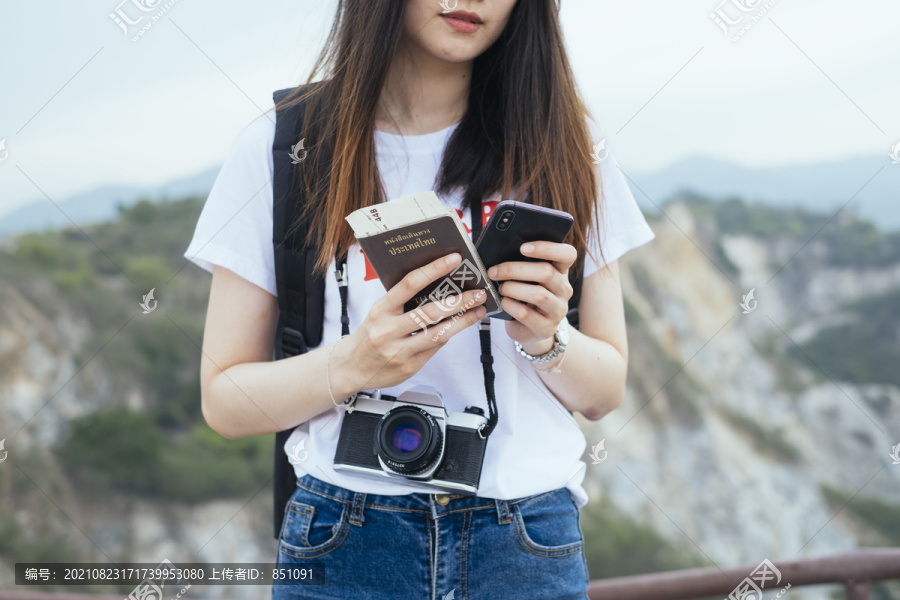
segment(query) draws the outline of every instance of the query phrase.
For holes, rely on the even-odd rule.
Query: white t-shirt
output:
[[[498,422],[488,439],[478,496],[510,500],[567,486],[579,509],[589,500],[581,484],[587,465],[582,460],[587,441],[575,419],[544,384],[525,358],[517,353],[502,321],[493,320],[491,331]],[[203,208],[185,257],[211,273],[215,264],[226,268],[277,297],[272,236],[273,223],[272,154],[275,114],[272,108],[266,116],[258,118],[240,134],[221,170]],[[399,386],[382,389],[383,393],[396,396],[415,385],[428,384],[441,392],[447,410],[459,412],[469,405],[477,405],[489,414],[484,390],[477,325],[456,334],[418,373]],[[374,478],[333,470],[332,465],[344,411],[334,407],[297,426],[283,448],[289,457],[296,444],[305,443],[294,468],[298,478],[307,473],[354,491],[378,494],[403,494],[427,491],[400,480]],[[420,136],[401,136],[375,131],[377,163],[388,199],[432,190],[444,147],[455,126]],[[602,215],[604,256],[609,263],[654,237],[613,157],[608,155],[598,165],[605,198]],[[363,321],[371,307],[386,291],[366,264],[359,245],[352,246],[348,258],[349,295],[348,308],[351,331]],[[330,344],[340,338],[340,301],[335,278],[326,277],[323,345]],[[594,273],[600,266],[586,257],[584,277]],[[460,196],[440,197],[447,207],[459,207]],[[484,200],[486,214],[502,198],[496,197]],[[460,217],[470,231],[471,218],[467,209]],[[597,235],[590,235],[591,245],[599,259]],[[596,125],[589,120],[595,145],[599,140]]]

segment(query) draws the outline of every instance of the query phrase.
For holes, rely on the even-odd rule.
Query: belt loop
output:
[[[364,521],[364,508],[366,497],[366,493],[356,492],[353,499],[350,517],[350,522],[355,525],[361,526]]]
[[[495,499],[497,509],[498,517],[498,523],[502,525],[502,524],[506,524],[511,522],[512,518],[512,514],[509,507],[509,503],[507,500],[499,499]]]

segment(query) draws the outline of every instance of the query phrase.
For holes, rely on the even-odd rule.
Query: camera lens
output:
[[[397,424],[391,435],[391,443],[392,449],[402,453],[407,453],[412,452],[420,447],[423,437],[423,433],[414,423],[408,422]]]
[[[510,227],[511,223],[515,216],[515,212],[508,210],[500,214],[497,224],[497,230],[505,230]]]
[[[391,410],[384,414],[376,426],[375,437],[375,449],[383,462],[398,473],[413,475],[430,467],[439,459],[442,446],[442,433],[435,418],[427,412],[415,406],[405,405]]]

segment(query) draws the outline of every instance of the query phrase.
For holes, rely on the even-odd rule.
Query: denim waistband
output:
[[[509,523],[512,517],[510,506],[543,494],[565,495],[566,501],[572,501],[570,492],[566,488],[562,488],[509,500],[470,495],[415,492],[415,493],[392,495],[357,492],[317,478],[309,474],[304,474],[297,482],[297,486],[317,494],[351,505],[350,522],[360,526],[364,520],[364,509],[404,511],[427,513],[436,518],[442,515],[467,510],[496,509],[499,524]],[[437,497],[450,497],[446,504],[438,503]]]

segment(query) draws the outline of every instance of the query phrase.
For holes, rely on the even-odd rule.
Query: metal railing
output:
[[[769,580],[760,585],[761,590],[822,584],[841,584],[845,586],[847,600],[868,600],[871,582],[900,578],[900,548],[864,548],[853,552],[823,557],[815,557],[772,562],[782,575],[780,581]],[[591,581],[588,591],[590,600],[686,600],[713,596],[728,597],[742,581],[757,569],[757,564],[723,569],[703,568],[648,574]]]

